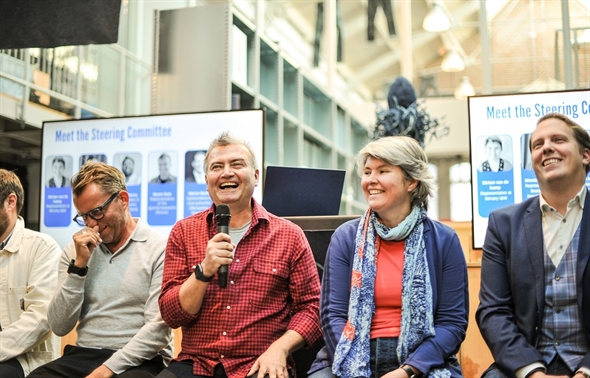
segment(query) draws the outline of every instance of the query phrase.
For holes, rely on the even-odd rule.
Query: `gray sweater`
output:
[[[48,319],[52,331],[59,336],[64,336],[76,327],[78,336],[76,344],[81,347],[118,350],[104,364],[115,373],[119,374],[131,367],[137,366],[161,354],[167,363],[172,357],[172,331],[162,320],[158,305],[158,298],[160,293],[166,241],[165,237],[151,230],[138,219],[134,219],[137,223],[136,228],[128,241],[117,251],[113,254],[102,244],[94,250],[88,263],[89,273],[84,277],[66,272],[70,261],[76,257],[74,243],[68,244],[64,250],[60,261],[58,289],[49,306]]]

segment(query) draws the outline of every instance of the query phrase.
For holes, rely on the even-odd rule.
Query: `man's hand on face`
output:
[[[102,240],[98,231],[98,225],[92,228],[86,227],[81,230],[73,235],[73,239],[75,247],[76,253],[76,258],[75,265],[81,268],[86,267],[91,255],[94,250],[102,241]]]

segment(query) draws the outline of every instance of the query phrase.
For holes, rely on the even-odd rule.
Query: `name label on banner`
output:
[[[150,183],[148,186],[148,224],[153,225],[172,225],[176,222],[177,200],[177,183],[154,184]]]
[[[512,170],[508,171],[490,172],[478,172],[477,176],[478,184],[478,206],[480,216],[487,217],[491,211],[514,203],[514,190]]]
[[[71,187],[65,187],[57,188],[53,187],[46,187],[45,190],[44,217],[44,224],[48,227],[61,227],[70,225],[72,222],[72,210]]]
[[[185,183],[184,217],[187,217],[203,210],[207,209],[212,205],[212,201],[207,190],[207,186],[204,184],[200,184],[189,182]]]

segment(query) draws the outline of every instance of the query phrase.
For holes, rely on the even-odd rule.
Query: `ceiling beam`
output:
[[[349,87],[353,88],[361,83],[374,77],[382,75],[383,70],[399,62],[401,57],[399,49],[387,43],[390,39],[385,30],[386,42],[391,51],[382,55],[366,64],[360,69],[356,70],[355,74],[350,80]],[[479,11],[479,4],[477,0],[471,0],[454,10],[451,14],[453,23],[456,24],[455,20],[461,20],[470,16]],[[435,39],[439,37],[439,33],[426,32],[421,30],[412,36],[412,43],[414,51]],[[448,31],[444,35],[448,45],[446,47],[448,48],[452,46],[459,50],[459,53],[465,58],[466,56],[462,48],[460,43],[456,38],[452,32]],[[360,0],[361,3],[366,3],[366,0]]]
[[[41,146],[41,134],[39,131],[31,130],[26,130],[22,131],[16,131],[6,132],[0,131],[0,138],[8,138],[21,141],[36,146]]]

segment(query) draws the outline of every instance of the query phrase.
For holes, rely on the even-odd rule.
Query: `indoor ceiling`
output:
[[[400,35],[401,1],[392,1],[396,32],[395,36],[389,36],[387,21],[382,6],[378,6],[375,18],[375,37],[373,41],[368,41],[367,32],[369,0],[338,0],[342,20],[343,42],[343,60],[338,65],[339,73],[344,76],[349,87],[357,89],[368,100],[381,99],[388,86],[401,73],[400,60],[402,56],[402,40],[405,36]],[[478,57],[471,57],[466,54],[462,44],[479,36],[479,21],[480,0],[412,0],[410,4],[411,8],[411,41],[413,74],[414,78],[431,75],[441,72],[440,64],[443,56],[450,50],[456,51],[469,64],[474,62]],[[304,39],[313,45],[317,13],[317,1],[307,0],[267,1],[266,10],[267,19],[273,16],[280,17],[286,14],[295,28],[301,33]],[[434,3],[439,4],[449,18],[451,25],[449,30],[442,32],[427,32],[421,26],[427,13]],[[507,1],[495,0],[496,3],[505,5]],[[380,4],[381,0],[375,1]]]
[[[341,26],[343,34],[343,59],[337,66],[337,70],[344,80],[349,89],[358,92],[364,100],[370,101],[383,99],[391,83],[401,72],[400,61],[402,49],[402,36],[400,35],[401,1],[391,0],[394,21],[397,34],[393,36],[389,35],[387,20],[380,0],[375,17],[375,35],[372,41],[368,41],[367,30],[369,0],[338,0],[342,22]],[[421,77],[440,73],[440,61],[446,52],[453,49],[468,60],[462,47],[463,42],[478,34],[478,14],[481,0],[411,0],[411,22],[413,31],[411,39],[413,73],[415,86]],[[38,128],[29,126],[23,123],[0,118],[0,162],[13,163],[26,165],[40,159],[41,132]],[[278,18],[286,19],[311,47],[314,41],[317,15],[317,0],[266,0],[265,5],[265,15],[267,20]],[[441,33],[426,32],[422,27],[423,18],[435,2],[440,4],[451,21],[451,29]],[[498,3],[505,3],[505,0],[493,0]]]
[[[402,56],[402,42],[410,38],[411,52],[412,81],[419,97],[436,96],[452,96],[462,76],[468,73],[473,83],[477,79],[480,90],[482,79],[482,47],[480,42],[479,13],[482,0],[391,0],[397,35],[389,36],[387,21],[381,5],[377,7],[375,19],[375,38],[370,42],[367,37],[368,9],[370,0],[336,0],[340,10],[343,39],[343,59],[335,67],[344,82],[345,89],[359,94],[362,100],[369,102],[384,99],[391,83],[401,74],[400,60],[408,56]],[[494,23],[488,22],[489,37],[501,35],[501,42],[507,45],[518,44],[511,52],[510,61],[504,66],[517,66],[522,64],[518,56],[512,58],[515,52],[531,49],[536,34],[520,33],[512,38],[510,29],[500,26],[497,19],[519,7],[525,10],[536,3],[553,5],[546,18],[561,20],[559,0],[487,0],[487,20],[495,18]],[[264,0],[263,4],[267,26],[278,20],[286,20],[305,43],[300,43],[301,49],[309,51],[315,39],[318,0]],[[33,161],[40,156],[40,129],[0,118],[0,162]],[[513,92],[542,79],[543,85],[531,90],[538,91],[553,89],[546,86],[547,78],[529,64],[526,70],[521,70],[516,78],[496,73],[496,78],[506,77],[509,85],[492,83],[491,93]],[[442,32],[428,32],[421,27],[425,16],[435,3],[441,6],[450,21],[450,29]],[[441,62],[448,51],[456,51],[465,61],[465,72],[441,73]],[[410,7],[412,36],[402,34],[402,1]],[[539,43],[554,44],[556,26],[544,27],[544,21],[538,27],[539,34],[544,28],[548,34],[538,38]],[[512,21],[530,28],[530,19],[521,16]],[[586,7],[583,16],[588,17],[589,0],[577,0]],[[551,63],[544,65],[552,71],[554,57],[550,55]],[[530,80],[522,73],[537,73]],[[533,41],[526,44],[521,40],[526,37]],[[232,0],[254,3],[259,0]],[[426,91],[430,82],[434,93]],[[574,2],[570,1],[570,8],[574,9]],[[501,57],[500,64],[508,58]],[[321,60],[319,64],[327,64]],[[380,4],[382,0],[375,0]]]

